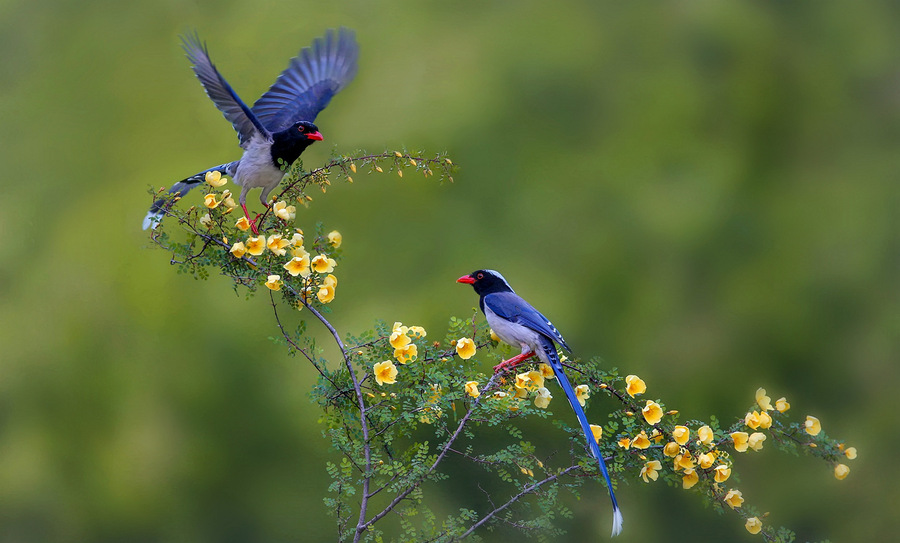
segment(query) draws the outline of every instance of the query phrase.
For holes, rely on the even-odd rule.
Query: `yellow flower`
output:
[[[283,265],[283,268],[288,271],[289,274],[295,277],[299,275],[305,278],[311,275],[309,257],[307,254],[305,257],[293,257],[290,261]]]
[[[752,534],[757,534],[761,531],[762,525],[761,520],[757,517],[751,517],[746,520],[745,527],[748,532]]]
[[[285,201],[279,201],[274,204],[272,208],[275,215],[279,218],[285,221],[290,221],[295,219],[296,214],[296,210],[295,206],[288,206]]]
[[[373,370],[374,376],[378,385],[389,384],[394,384],[396,381],[396,377],[398,373],[396,366],[389,360],[374,364]]]
[[[782,397],[776,401],[776,409],[782,413],[790,409],[790,405],[786,398]]]
[[[327,238],[329,243],[335,248],[339,248],[342,243],[342,235],[338,231],[334,230],[327,234]]]
[[[417,346],[411,343],[399,349],[395,349],[394,356],[401,364],[405,364],[409,362],[417,356]]]
[[[493,398],[500,399],[504,398],[509,395],[506,392],[502,391],[496,391],[492,396]]]
[[[579,385],[575,387],[576,399],[582,407],[584,407],[587,399],[589,399],[589,394],[590,390],[588,385]]]
[[[691,468],[684,470],[684,475],[682,479],[683,483],[683,488],[688,489],[692,488],[699,480],[699,476],[695,470]]]
[[[676,472],[681,469],[694,469],[695,463],[689,451],[684,450],[681,454],[675,456],[673,464],[673,468]]]
[[[715,452],[711,452],[707,453],[701,453],[698,457],[698,462],[701,468],[705,469],[709,469],[716,460],[716,456]]]
[[[492,341],[496,342],[500,342],[501,341],[500,339],[493,330],[494,329],[489,329],[489,333]]]
[[[525,390],[537,388],[532,382],[528,371],[518,374],[517,373],[514,385],[516,389],[523,389]]]
[[[835,466],[834,471],[835,476],[838,480],[842,480],[847,477],[851,469],[845,464],[840,463]]]
[[[247,231],[251,227],[249,220],[246,216],[241,216],[236,222],[235,227],[242,231]]]
[[[668,443],[664,447],[663,452],[665,456],[672,458],[676,456],[680,452],[680,448],[679,444],[673,441]]]
[[[642,430],[634,439],[631,443],[631,446],[637,449],[646,449],[650,446],[650,442],[648,437],[646,433]]]
[[[638,394],[643,394],[646,390],[646,385],[644,381],[635,375],[628,375],[625,380],[627,385],[626,392],[632,397]]]
[[[317,297],[321,303],[329,303],[334,300],[335,294],[335,289],[336,283],[330,284],[325,284],[323,283],[320,287],[317,293]]]
[[[440,384],[435,383],[430,385],[431,394],[427,401],[430,403],[435,403],[439,401],[442,395],[442,390]]]
[[[645,482],[649,483],[650,478],[654,481],[658,479],[658,471],[662,469],[661,463],[657,460],[653,460],[646,462],[641,470],[640,475]]]
[[[331,273],[336,265],[336,261],[335,260],[324,255],[319,254],[311,260],[311,265],[313,269],[316,273]]]
[[[714,478],[717,483],[722,483],[726,481],[730,476],[731,472],[731,468],[724,464],[719,464],[715,469],[715,474]]]
[[[849,459],[852,460],[857,458],[857,449],[854,447],[848,447],[844,452],[845,456]]]
[[[266,241],[264,236],[260,236],[258,237],[249,237],[246,244],[247,248],[247,252],[252,255],[260,255],[264,252],[266,245]]]
[[[684,426],[676,426],[673,430],[672,434],[675,441],[680,445],[685,445],[688,441],[690,437],[690,431],[688,427]]]
[[[759,432],[755,432],[749,436],[748,441],[748,446],[755,451],[760,451],[763,447],[763,443],[767,438],[766,434]]]
[[[535,399],[534,400],[534,405],[539,408],[547,408],[549,404],[552,399],[552,396],[547,388],[542,387],[537,390]]]
[[[514,387],[515,392],[514,397],[524,399],[528,397],[528,390],[527,386],[531,386],[530,385],[530,381],[526,376],[526,380],[521,382],[526,386],[519,386],[517,383]]]
[[[647,400],[645,407],[642,410],[643,415],[648,424],[654,425],[660,422],[663,415],[660,405],[651,400]]]
[[[528,379],[532,385],[532,388],[540,388],[544,386],[544,380],[543,376],[539,371],[535,370],[530,370],[527,374]]]
[[[734,432],[730,434],[733,441],[736,452],[746,452],[748,445],[749,435],[745,432]]]
[[[211,193],[204,196],[204,204],[207,208],[212,209],[216,208],[221,202],[216,200],[216,193]]]
[[[539,370],[544,379],[551,379],[555,378],[555,373],[552,367],[548,364],[541,363],[539,366]]]
[[[301,229],[296,229],[295,233],[292,235],[291,240],[292,245],[302,248],[304,237],[303,233]]]
[[[458,355],[461,359],[466,360],[472,357],[476,352],[476,348],[475,344],[473,340],[469,338],[464,337],[457,340],[456,345],[456,351]]]
[[[407,335],[408,327],[402,326],[394,329],[391,334],[389,340],[391,346],[396,349],[400,349],[411,343],[411,338]]]
[[[734,489],[730,489],[723,500],[733,509],[740,507],[744,501],[742,495],[740,491]]]
[[[807,416],[805,423],[805,431],[809,434],[813,436],[818,435],[821,431],[821,425],[819,420],[815,417],[811,416]]]
[[[603,431],[602,426],[591,424],[590,427],[591,430],[595,441],[599,442],[602,436]]]
[[[755,395],[757,403],[761,410],[768,411],[773,409],[771,403],[771,398],[766,395],[766,390],[763,388],[758,388]]]
[[[624,438],[619,439],[617,443],[619,446],[627,450],[630,448],[631,442],[630,438],[626,437],[622,437]]]
[[[237,205],[234,200],[229,190],[225,190],[223,194],[222,204],[227,208],[227,212],[231,212]]]
[[[206,227],[207,228],[211,228],[214,224],[211,217],[208,212],[206,214],[199,219],[200,224]]]
[[[765,411],[759,412],[759,428],[766,429],[770,428],[773,421],[772,417]]]
[[[242,258],[247,251],[247,250],[243,242],[237,242],[231,247],[230,252],[234,257],[238,258]]]
[[[711,444],[714,438],[714,433],[710,426],[705,425],[698,429],[698,438],[701,443],[707,445]]]
[[[292,257],[296,257],[304,259],[308,262],[310,261],[310,255],[302,245],[294,245],[290,251]]]
[[[421,338],[426,337],[427,333],[423,327],[419,326],[410,326],[408,329],[409,333],[413,334],[416,338]]]
[[[476,398],[480,396],[480,393],[478,389],[478,381],[468,381],[465,385],[465,393],[472,397]]]
[[[224,185],[227,181],[227,179],[223,178],[219,171],[208,171],[205,176],[205,182],[209,185],[213,187],[220,187]]]
[[[282,284],[280,276],[281,275],[274,274],[268,275],[267,280],[264,285],[271,290],[276,291],[280,291]]]
[[[758,428],[760,424],[759,413],[755,411],[751,412],[748,412],[745,417],[744,422],[745,420],[745,425],[749,427],[754,430]]]
[[[274,255],[282,256],[286,254],[286,247],[290,246],[290,241],[283,239],[282,234],[274,234],[268,237],[267,243],[267,247]]]

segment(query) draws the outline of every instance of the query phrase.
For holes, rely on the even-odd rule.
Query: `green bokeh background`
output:
[[[338,184],[298,214],[298,225],[310,228],[320,219],[343,233],[345,254],[332,321],[344,331],[361,331],[377,319],[423,325],[439,337],[449,315],[470,315],[476,298],[452,280],[480,266],[498,269],[562,330],[579,355],[596,356],[648,381],[649,394],[690,418],[739,416],[760,386],[791,401],[794,415],[816,414],[828,433],[860,448],[848,479],[836,481],[825,463],[765,452],[738,457],[744,497],[807,540],[886,541],[896,535],[898,416],[900,97],[900,9],[882,2],[430,2],[44,1],[2,0],[0,4],[1,239],[0,291],[0,542],[81,541],[330,541],[336,534],[322,504],[328,451],[307,396],[314,372],[266,338],[277,333],[263,298],[245,301],[219,276],[202,283],[180,275],[139,227],[150,200],[146,191],[240,155],[235,135],[201,90],[179,48],[178,34],[196,28],[208,42],[214,62],[248,103],[256,99],[301,47],[330,26],[354,27],[362,48],[359,76],[317,120],[326,140],[303,154],[307,165],[321,164],[331,153],[409,147],[448,152],[461,168],[451,185],[409,175],[358,176],[354,185]],[[624,541],[752,541],[735,515],[716,516],[691,493],[640,482],[636,475],[618,491],[626,520]],[[610,522],[604,489],[598,482],[571,505],[577,516],[560,522],[574,539],[605,540]],[[528,438],[551,446],[560,434],[548,423],[530,427]],[[613,407],[596,396],[592,418]],[[466,499],[449,491],[450,510]]]

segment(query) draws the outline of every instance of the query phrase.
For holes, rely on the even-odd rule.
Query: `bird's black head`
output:
[[[273,141],[271,152],[273,164],[279,166],[279,160],[289,165],[293,163],[307,147],[315,141],[320,141],[324,139],[322,135],[313,123],[306,121],[298,121],[285,130],[273,134]]]
[[[313,123],[306,121],[298,121],[292,125],[292,127],[288,130],[294,130],[302,136],[311,141],[321,141],[324,139],[321,133],[319,132],[317,127]]]
[[[514,292],[505,279],[498,271],[482,269],[483,270],[477,270],[468,275],[463,276],[456,280],[459,283],[464,283],[472,285],[476,293],[482,296],[493,293],[506,291]]]

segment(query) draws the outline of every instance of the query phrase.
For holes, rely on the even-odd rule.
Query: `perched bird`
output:
[[[508,369],[533,356],[550,365],[581,425],[591,452],[598,462],[608,488],[613,508],[612,536],[618,535],[622,531],[623,518],[617,503],[605,463],[597,442],[594,438],[586,416],[566,375],[556,349],[555,343],[570,351],[569,347],[561,335],[551,322],[526,301],[515,293],[501,274],[496,271],[482,269],[461,277],[456,282],[472,285],[476,293],[480,296],[479,305],[490,327],[501,340],[515,347],[520,347],[522,353],[494,367],[495,372]]]
[[[183,46],[195,73],[212,101],[238,133],[240,146],[245,150],[241,159],[209,168],[177,183],[168,192],[179,198],[204,180],[207,173],[214,171],[232,176],[234,183],[242,187],[239,200],[247,219],[246,196],[250,189],[261,188],[260,200],[266,207],[268,194],[279,184],[288,166],[293,163],[308,146],[324,138],[314,123],[317,114],[325,108],[333,97],[353,79],[357,71],[358,45],[352,30],[341,28],[336,32],[329,30],[293,58],[268,91],[255,102],[252,108],[248,108],[218,71],[210,59],[206,47],[196,34],[182,37]],[[143,222],[143,229],[157,226],[174,197],[156,199]]]

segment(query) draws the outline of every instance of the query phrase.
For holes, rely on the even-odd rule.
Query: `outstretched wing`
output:
[[[270,133],[247,106],[242,101],[218,71],[210,59],[206,45],[200,41],[199,35],[195,34],[182,37],[183,47],[189,59],[192,63],[192,68],[210,98],[238,133],[241,146],[244,147],[254,134],[259,134],[267,139],[271,139]]]
[[[359,49],[353,31],[342,27],[336,33],[330,28],[325,35],[314,40],[310,47],[304,48],[290,63],[270,88],[252,107],[252,112],[270,132],[279,132],[299,121],[313,122],[320,111],[326,107],[333,96],[346,86],[356,75]]]
[[[513,292],[496,292],[484,296],[481,301],[492,311],[499,316],[508,320],[527,327],[555,341],[569,352],[571,350],[559,332],[548,319],[522,298]]]

